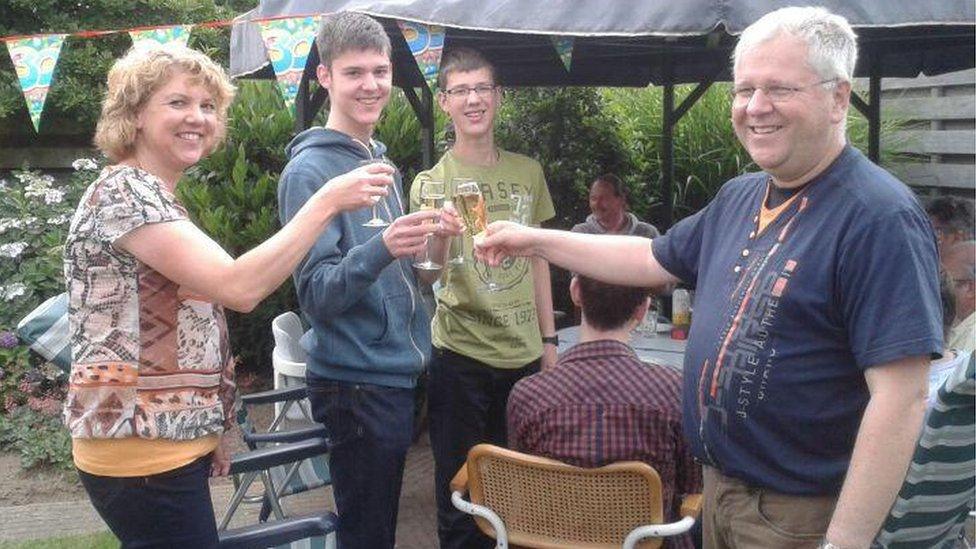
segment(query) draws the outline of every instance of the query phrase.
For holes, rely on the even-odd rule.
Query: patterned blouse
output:
[[[102,439],[134,437],[182,441],[220,433],[233,425],[234,374],[223,307],[186,294],[179,286],[112,243],[141,225],[188,219],[185,209],[154,175],[134,167],[116,166],[105,169],[84,195],[71,222],[64,253],[64,267],[69,297],[70,337],[73,357],[68,396],[64,408],[64,419],[73,437]]]

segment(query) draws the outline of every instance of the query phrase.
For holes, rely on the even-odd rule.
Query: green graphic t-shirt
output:
[[[537,317],[530,260],[526,258],[507,259],[501,266],[489,268],[474,259],[471,235],[463,234],[463,264],[445,266],[436,295],[437,306],[432,323],[432,341],[434,346],[453,351],[498,368],[519,368],[542,355],[541,336]],[[444,182],[449,199],[454,191],[453,179],[462,177],[477,181],[484,197],[488,222],[510,219],[520,196],[528,196],[530,224],[535,225],[552,218],[555,212],[540,164],[527,156],[504,151],[499,151],[499,161],[492,167],[483,167],[460,163],[449,150],[434,167],[418,174],[417,178],[427,177]],[[415,179],[410,191],[411,212],[420,209],[420,186]],[[490,280],[502,287],[499,291],[491,292],[483,290]]]

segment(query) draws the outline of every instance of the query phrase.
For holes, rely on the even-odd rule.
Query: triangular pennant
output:
[[[571,69],[572,58],[574,42],[574,37],[570,36],[551,36],[550,39],[565,67],[568,73]]]
[[[148,29],[132,30],[128,31],[135,48],[154,47],[172,42],[177,42],[186,47],[193,25],[175,25],[173,26],[165,26]]]
[[[445,28],[440,25],[434,25],[398,20],[397,22],[423,76],[431,90],[435,90],[445,37]]]
[[[39,123],[51,82],[52,76],[58,60],[63,42],[66,34],[51,34],[24,38],[5,42],[17,74],[18,78],[35,130],[39,132]]]
[[[261,34],[281,92],[286,105],[294,116],[295,110],[295,101],[308,56],[315,38],[319,23],[319,16],[310,16],[263,21],[259,23]]]

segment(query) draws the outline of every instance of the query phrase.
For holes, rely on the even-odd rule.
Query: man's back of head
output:
[[[592,339],[592,336],[607,335],[614,339],[626,338],[632,328],[642,320],[647,311],[651,291],[646,288],[608,284],[587,277],[576,275],[571,282],[571,293],[573,300],[582,310],[583,335],[581,339]]]

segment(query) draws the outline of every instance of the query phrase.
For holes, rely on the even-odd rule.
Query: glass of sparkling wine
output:
[[[464,221],[468,233],[474,241],[483,238],[487,223],[487,218],[484,198],[478,183],[472,180],[468,180],[458,184],[455,190],[453,203]],[[485,262],[487,282],[483,288],[488,291],[497,291],[502,288],[491,279],[491,269]]]
[[[382,198],[379,196],[375,196],[372,208],[371,218],[367,221],[363,223],[363,227],[384,227],[389,225],[389,222],[381,218],[378,211],[377,205]],[[360,166],[363,166],[375,163],[383,163],[392,166],[396,171],[396,166],[390,161],[383,158],[373,158],[360,161]]]
[[[451,246],[455,252],[448,261],[449,264],[456,266],[465,264],[465,238],[463,234],[451,239],[453,245],[456,240],[456,246]],[[445,205],[452,205],[459,213],[461,207],[455,202],[458,192],[459,187],[465,183],[470,183],[478,186],[474,181],[468,178],[460,177],[454,177],[452,180],[452,196],[445,201]],[[467,225],[467,220],[464,221]]]
[[[445,199],[445,187],[443,181],[436,181],[429,178],[423,178],[418,181],[420,185],[421,210],[440,210],[443,206]],[[430,238],[437,223],[436,219],[428,222],[430,229],[426,236],[426,243],[422,259],[414,262],[413,267],[423,270],[438,270],[443,266],[432,260],[430,256]]]

